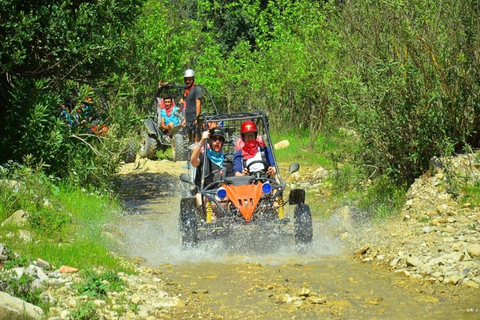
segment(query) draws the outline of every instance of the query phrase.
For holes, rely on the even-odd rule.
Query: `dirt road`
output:
[[[338,240],[324,236],[328,223],[314,218],[314,247],[308,254],[297,254],[293,248],[292,240],[282,236],[265,238],[254,230],[245,230],[228,238],[202,243],[197,249],[182,251],[178,229],[178,214],[180,199],[186,188],[178,180],[179,173],[186,171],[184,162],[154,161],[144,161],[140,163],[126,165],[121,171],[126,204],[129,211],[123,218],[121,228],[123,236],[120,252],[125,255],[136,258],[144,264],[156,268],[169,283],[171,291],[185,301],[185,306],[174,309],[165,314],[165,318],[188,319],[478,319],[479,297],[467,288],[448,286],[413,280],[379,268],[372,264],[362,263],[352,258],[351,250]]]

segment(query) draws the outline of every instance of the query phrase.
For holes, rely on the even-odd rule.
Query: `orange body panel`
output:
[[[239,210],[246,221],[246,222],[250,222],[254,211],[255,210],[262,195],[262,183],[258,181],[258,184],[242,185],[238,186],[228,185],[223,185],[223,187],[227,192],[227,197],[235,206]]]

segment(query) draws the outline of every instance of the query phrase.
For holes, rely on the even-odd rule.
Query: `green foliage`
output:
[[[58,189],[52,183],[52,178],[46,176],[42,170],[42,165],[30,166],[33,164],[34,158],[30,156],[26,156],[23,161],[28,165],[21,165],[12,161],[6,163],[0,167],[0,178],[4,182],[0,184],[0,196],[2,201],[0,203],[0,218],[2,221],[8,217],[8,215],[20,209],[30,213],[29,218],[36,219],[35,215],[37,211],[43,210],[46,199],[51,198],[52,194],[58,194]],[[44,225],[45,231],[48,229],[48,225]]]
[[[52,81],[62,81],[68,78],[86,81],[102,77],[113,70],[118,62],[117,58],[125,48],[124,33],[132,24],[139,11],[142,0],[98,1],[84,1],[80,2],[68,0],[58,1],[25,1],[1,0],[0,5],[0,29],[3,36],[0,51],[3,67],[3,71],[12,74],[22,74],[31,77],[53,77]]]
[[[341,31],[343,36],[345,65],[348,67],[344,71],[341,113],[352,121],[364,140],[364,147],[361,154],[364,163],[371,165],[379,174],[386,173],[399,184],[413,182],[414,178],[427,169],[429,160],[434,155],[439,155],[451,143],[458,150],[468,141],[478,144],[478,95],[472,93],[479,90],[478,75],[479,58],[471,54],[480,47],[479,33],[471,31],[479,29],[478,3],[473,2],[439,1],[423,1],[411,0],[406,3],[391,1],[372,3],[347,2],[342,13]]]
[[[86,303],[78,305],[70,314],[70,317],[74,320],[99,320],[100,318],[96,311],[97,307],[94,303],[93,301],[87,301]]]
[[[335,161],[334,171],[331,179],[332,181],[332,191],[338,194],[343,194],[351,190],[354,190],[359,185],[361,176],[354,166],[347,164],[346,165],[337,162],[335,158],[332,159]]]
[[[109,271],[102,274],[99,274],[91,270],[85,270],[82,275],[84,282],[78,285],[77,288],[78,292],[82,295],[98,298],[105,298],[108,291],[114,291],[118,292],[123,290],[124,283],[118,276],[115,272]]]
[[[3,221],[19,208],[28,213],[28,224],[22,228],[31,231],[36,245],[23,241],[17,237],[11,238],[9,242],[9,249],[23,253],[22,259],[10,261],[4,265],[11,267],[28,265],[28,260],[35,260],[40,257],[54,265],[59,266],[63,264],[82,268],[94,266],[103,266],[109,269],[118,269],[118,261],[111,253],[111,243],[105,239],[104,232],[108,223],[115,223],[115,214],[121,211],[119,200],[106,194],[95,191],[90,192],[73,185],[60,183],[47,177],[39,168],[33,169],[29,167],[12,163],[0,167],[0,197],[0,220]],[[0,237],[5,237],[8,232],[16,232],[18,227],[10,226],[0,227]]]
[[[125,144],[119,136],[109,137],[104,143],[100,137],[86,136],[86,126],[79,126],[73,130],[59,120],[59,108],[63,98],[70,97],[79,103],[94,90],[83,83],[114,82],[117,75],[125,71],[124,59],[117,59],[130,50],[127,29],[132,28],[143,1],[86,1],[79,3],[72,1],[23,2],[2,0],[0,4],[0,29],[4,38],[0,47],[0,54],[3,68],[0,83],[1,100],[0,107],[0,144],[7,147],[0,155],[0,164],[11,159],[20,162],[25,155],[32,154],[38,162],[45,164],[47,172],[63,178],[70,177],[81,185],[107,185],[120,160],[119,154]],[[102,110],[103,122],[108,120],[108,110]],[[120,124],[131,123],[138,117],[129,117]],[[125,135],[125,130],[133,130],[131,124],[118,131]],[[126,114],[116,113],[115,121]],[[127,105],[126,110],[135,110],[135,106]],[[73,166],[77,171],[70,175]]]
[[[363,211],[364,211],[370,216],[375,219],[383,219],[393,215],[401,209],[405,201],[405,187],[400,188],[392,184],[388,177],[384,176],[379,179],[372,182],[370,186],[364,192],[358,203],[358,208]]]
[[[0,291],[4,291],[13,296],[17,297],[35,305],[45,307],[45,303],[40,299],[40,295],[43,291],[39,288],[34,289],[33,284],[36,278],[30,275],[24,274],[18,278],[11,274],[12,273],[2,272],[0,275]]]
[[[271,137],[274,144],[284,140],[288,140],[289,144],[288,148],[278,150],[274,151],[278,161],[283,162],[292,162],[291,158],[305,165],[312,166],[323,166],[334,167],[336,162],[345,162],[352,161],[351,157],[358,147],[358,143],[356,138],[347,136],[340,132],[331,132],[318,136],[313,146],[310,145],[309,132],[306,130],[293,130],[286,132],[287,131],[279,132],[275,131],[271,132]]]
[[[480,206],[480,182],[476,181],[473,185],[468,185],[464,187],[463,194],[465,195],[462,199],[462,203],[470,202],[472,207],[476,207]]]
[[[11,259],[9,259],[4,262],[4,265],[5,269],[10,269],[20,267],[28,267],[29,263],[28,259],[26,257],[22,256],[15,256]]]

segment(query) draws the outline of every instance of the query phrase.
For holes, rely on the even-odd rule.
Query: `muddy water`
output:
[[[179,294],[186,305],[170,314],[170,318],[187,319],[402,319],[480,319],[478,292],[464,288],[419,282],[379,268],[372,264],[364,264],[352,259],[350,252],[343,247],[341,242],[324,236],[325,221],[314,220],[314,245],[312,250],[303,255],[294,251],[292,239],[283,235],[271,235],[267,237],[252,229],[242,230],[226,238],[204,242],[196,249],[182,251],[178,223],[178,212],[181,194],[186,191],[177,182],[177,175],[149,173],[125,176],[124,186],[132,191],[125,197],[129,212],[122,217],[123,246],[118,250],[127,256],[141,258],[142,263],[158,269],[172,285],[172,290]]]

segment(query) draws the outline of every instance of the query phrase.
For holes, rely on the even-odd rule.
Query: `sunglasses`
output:
[[[209,138],[211,139],[210,140],[213,142],[219,141],[223,142],[224,140],[224,138],[220,136],[213,136]]]

